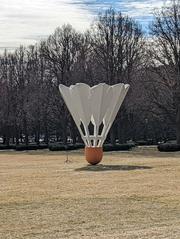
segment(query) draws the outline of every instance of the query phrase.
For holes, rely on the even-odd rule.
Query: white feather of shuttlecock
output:
[[[129,85],[121,83],[111,86],[104,83],[101,83],[92,87],[86,84],[82,83],[78,83],[67,88],[65,85],[60,84],[59,87],[60,92],[74,120],[77,126],[81,136],[86,146],[91,147],[102,147],[103,144],[122,103],[129,89]]]

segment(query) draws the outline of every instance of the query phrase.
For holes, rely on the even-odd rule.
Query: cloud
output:
[[[0,39],[0,48],[3,49],[3,47],[11,48],[15,48],[22,44],[26,45],[33,44],[38,40],[45,37],[53,32],[56,27],[68,23],[72,24],[75,28],[82,31],[86,29],[89,25],[91,16],[87,8],[82,10],[79,6],[70,5],[71,0],[65,0],[67,1],[59,0],[1,0],[0,3],[0,30],[1,34]]]
[[[153,12],[157,9],[162,8],[160,7],[169,5],[170,1],[171,0],[78,0],[73,2],[73,4],[78,5],[78,4],[82,7],[86,6],[91,12],[91,13],[95,15],[99,12],[104,10],[110,7],[112,7],[120,11],[125,14],[127,14],[137,20],[142,24],[144,29],[148,26],[153,17]]]
[[[70,23],[78,30],[83,31],[88,28],[94,16],[99,12],[110,7],[116,8],[140,21],[145,27],[152,18],[152,13],[154,8],[158,8],[163,6],[163,4],[168,4],[169,0],[104,0],[0,0],[0,51],[5,48],[12,49],[16,48],[21,44],[25,45],[34,44],[42,38],[45,38],[54,31],[55,28],[65,23]]]
[[[129,13],[132,17],[137,17],[152,16],[153,13],[155,9],[158,9],[164,6],[166,6],[168,5],[170,1],[168,0],[143,0],[139,1],[131,0],[126,0],[128,1],[123,1],[119,2],[119,5],[121,9],[122,7],[122,11]]]
[[[170,3],[170,0],[75,0],[77,1],[72,1],[72,3],[71,4],[83,6],[85,6],[92,11],[95,12],[111,7],[116,8],[125,13],[131,13],[133,17],[139,16],[143,16],[152,15],[152,11],[155,9],[159,8]]]

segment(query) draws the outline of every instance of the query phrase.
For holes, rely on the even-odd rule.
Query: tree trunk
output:
[[[3,135],[3,144],[6,144],[4,145],[9,146],[9,137],[7,135]]]
[[[115,131],[115,127],[113,124],[112,127],[110,131],[110,140],[112,145],[115,146],[116,142]]]
[[[179,144],[180,146],[180,102],[177,106],[177,110],[176,123],[176,128],[177,140],[177,144]]]
[[[40,144],[39,140],[40,138],[40,134],[38,129],[37,128],[35,135],[35,141],[38,146]]]
[[[178,86],[174,93],[176,94],[174,94],[175,98],[174,96],[176,108],[176,136],[177,144],[180,144],[180,86]]]
[[[67,142],[67,127],[66,122],[62,122],[64,123],[61,125],[63,125],[62,138],[63,143],[66,144]]]
[[[67,116],[67,112],[65,109],[65,113],[64,116],[61,121],[62,130],[62,134],[61,137],[62,135],[62,140],[65,145],[67,144],[67,129],[68,121]]]
[[[10,128],[7,124],[5,127],[5,141],[4,139],[5,143],[4,141],[5,145],[9,146],[10,140]]]
[[[73,141],[73,144],[76,144],[76,140],[77,134],[76,126],[72,119],[71,118],[70,124],[71,122],[70,127],[70,129],[71,137]]]
[[[10,139],[8,135],[6,138],[6,140],[5,145],[9,146],[10,142]]]
[[[27,122],[26,115],[24,115],[24,121],[23,119],[24,125],[24,129],[25,141],[25,145],[28,146],[29,142],[28,135]]]
[[[22,131],[20,134],[20,143],[22,144],[24,142],[22,134]]]
[[[26,132],[25,137],[25,145],[28,146],[29,142],[28,134]]]
[[[15,124],[15,144],[18,145],[19,145],[19,137],[20,139],[19,130],[17,124]]]
[[[122,143],[123,143],[122,136],[122,125],[119,119],[118,122],[118,140],[119,144]]]
[[[59,142],[59,137],[60,137],[58,132],[56,132],[56,142]]]
[[[40,121],[38,120],[36,128],[35,137],[35,141],[38,146],[40,143],[39,139],[40,141]]]
[[[49,144],[49,136],[47,124],[45,124],[45,136],[44,140],[47,145]]]
[[[17,135],[16,138],[16,145],[19,145],[19,135]]]

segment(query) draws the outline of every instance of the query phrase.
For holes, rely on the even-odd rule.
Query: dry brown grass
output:
[[[47,151],[28,153],[0,152],[0,239],[56,239],[69,238],[73,239],[84,238],[96,238],[151,239],[158,239],[162,238],[175,239],[180,239],[180,153],[160,153],[152,148],[141,148],[128,153],[106,153],[103,161],[103,165],[97,166],[87,166],[82,153],[71,153],[69,158],[71,162],[65,163],[65,155],[62,153],[51,153]]]

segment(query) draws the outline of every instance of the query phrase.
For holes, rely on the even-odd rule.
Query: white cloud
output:
[[[79,5],[71,5],[71,0],[65,0],[67,1],[59,0],[0,0],[0,49],[6,47],[11,49],[17,47],[21,44],[27,45],[34,43],[41,38],[45,37],[54,31],[57,26],[60,26],[65,23],[69,23],[73,25],[76,29],[81,30],[86,29],[89,25],[91,17],[89,11],[85,9],[80,9]]]
[[[155,9],[158,9],[164,6],[166,6],[171,2],[168,0],[146,0],[140,1],[130,0],[126,0],[128,1],[123,1],[119,2],[119,5],[123,12],[127,12],[130,16],[135,17],[146,17],[151,16]]]
[[[79,30],[85,30],[90,24],[94,14],[111,6],[137,19],[146,26],[152,15],[153,9],[162,7],[165,3],[165,5],[169,4],[169,0],[0,0],[0,51],[5,48],[13,49],[17,47],[21,44],[26,45],[33,44],[36,42],[52,33],[57,26],[60,26],[65,23],[69,23]]]

